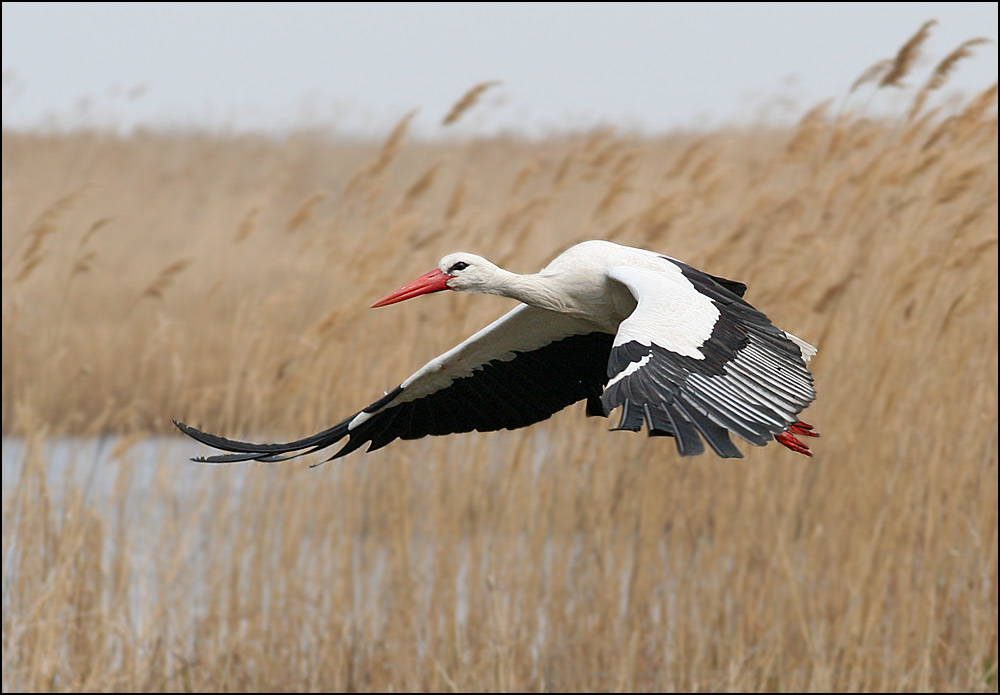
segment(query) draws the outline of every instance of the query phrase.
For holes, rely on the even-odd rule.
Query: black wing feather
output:
[[[608,365],[609,383],[601,399],[606,413],[621,405],[622,419],[618,429],[639,430],[644,421],[651,435],[671,434],[676,437],[679,454],[686,456],[700,454],[704,449],[703,438],[720,457],[730,458],[743,456],[729,438],[730,431],[754,445],[763,445],[796,421],[795,416],[815,398],[812,376],[806,368],[801,349],[761,313],[744,300],[745,284],[706,274],[676,260],[663,258],[676,265],[699,293],[709,298],[720,312],[710,337],[699,347],[703,360],[685,356],[656,345],[629,340],[613,348]]]
[[[182,432],[209,446],[229,453],[194,459],[206,463],[232,463],[252,460],[273,462],[320,451],[348,438],[331,459],[345,456],[368,443],[368,452],[383,447],[398,438],[406,439],[473,431],[490,431],[523,427],[548,418],[557,411],[600,392],[608,378],[606,372],[613,336],[602,331],[565,337],[532,351],[516,352],[513,359],[488,361],[469,375],[454,379],[444,388],[415,400],[405,401],[406,388],[398,387],[366,408],[328,429],[306,438],[286,443],[258,444],[234,440],[207,433],[180,422],[174,423]],[[372,415],[351,429],[351,422],[361,413]]]

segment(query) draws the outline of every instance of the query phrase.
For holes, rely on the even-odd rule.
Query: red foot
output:
[[[787,428],[794,434],[811,437],[819,437],[821,434],[815,431],[813,426],[807,423],[799,421],[791,425]]]
[[[813,426],[800,421],[789,426],[787,430],[775,436],[776,441],[793,451],[811,457],[812,453],[807,445],[797,438],[796,435],[812,437],[816,437],[820,436],[818,432],[815,432]]]

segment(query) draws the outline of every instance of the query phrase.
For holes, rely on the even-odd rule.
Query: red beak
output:
[[[403,301],[421,295],[449,289],[446,283],[450,276],[435,268],[406,285],[382,298],[373,304],[372,308],[380,307]]]

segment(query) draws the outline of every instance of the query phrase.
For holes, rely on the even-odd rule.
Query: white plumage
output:
[[[369,452],[394,440],[460,432],[511,429],[532,424],[577,401],[587,400],[587,415],[606,415],[621,407],[619,429],[640,430],[644,424],[651,435],[674,436],[681,455],[702,454],[705,441],[721,457],[743,456],[729,438],[730,432],[755,445],[764,445],[773,438],[792,450],[812,455],[798,436],[819,436],[796,416],[816,397],[806,362],[817,352],[811,345],[773,326],[766,316],[743,300],[744,284],[708,275],[668,256],[603,241],[587,241],[568,249],[537,274],[519,276],[467,252],[447,255],[436,268],[374,304],[381,307],[427,293],[445,290],[498,294],[520,300],[521,305],[415,372],[390,393],[329,429],[304,439],[280,444],[255,444],[225,439],[177,422],[177,427],[199,441],[230,453],[195,459],[216,464],[250,460],[277,461],[318,451],[348,438],[333,459],[369,443]]]

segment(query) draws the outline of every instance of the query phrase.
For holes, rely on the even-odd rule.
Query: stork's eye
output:
[[[460,261],[452,265],[448,270],[449,274],[466,269],[469,265],[468,263]]]

